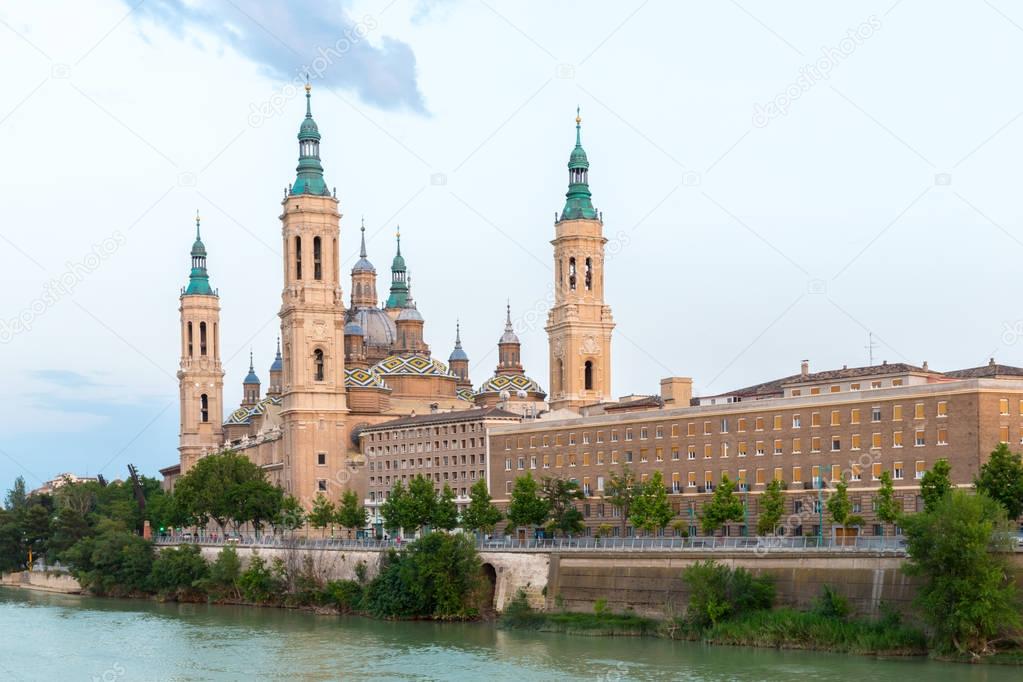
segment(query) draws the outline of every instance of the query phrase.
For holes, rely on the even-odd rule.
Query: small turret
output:
[[[351,272],[352,285],[351,290],[351,308],[367,308],[377,306],[378,302],[376,288],[376,270],[367,257],[365,234],[364,220],[360,228],[361,234],[360,258],[356,263]]]
[[[384,309],[391,311],[397,311],[405,308],[409,297],[409,288],[406,264],[401,252],[400,239],[400,225],[396,234],[396,253],[391,266],[391,282],[389,295]]]
[[[581,144],[581,116],[577,107],[576,128],[576,144],[570,155],[568,166],[569,174],[569,187],[566,196],[566,201],[560,220],[585,219],[598,219],[598,214],[592,204],[591,193],[588,183],[588,171],[589,165],[587,155]]]
[[[267,397],[278,397],[282,394],[282,389],[281,385],[283,373],[283,361],[280,348],[280,338],[278,337],[277,342],[275,358],[269,369],[270,383],[267,392]]]
[[[523,374],[523,369],[521,362],[521,346],[520,341],[514,331],[510,314],[510,301],[506,307],[506,322],[504,331],[498,342],[499,362],[494,374]]]
[[[241,405],[247,407],[253,406],[259,401],[261,393],[260,386],[260,380],[254,371],[253,354],[250,348],[250,364],[249,371],[243,382],[243,399]]]
[[[186,295],[217,295],[210,285],[206,262],[207,252],[200,233],[200,218],[197,210],[195,221],[196,227],[196,237],[191,250],[191,271],[188,284],[182,294]]]
[[[310,194],[324,196],[330,196],[330,192],[325,183],[319,152],[320,136],[317,125],[311,114],[311,86],[308,80],[305,86],[307,103],[307,110],[298,135],[300,150],[299,162],[296,169],[297,177],[290,190],[290,195]]]
[[[449,357],[449,366],[451,370],[458,378],[458,387],[472,388],[472,384],[469,376],[469,358],[462,346],[460,336],[460,323],[456,320],[456,335],[455,346]]]

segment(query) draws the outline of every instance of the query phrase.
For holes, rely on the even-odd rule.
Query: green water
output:
[[[653,639],[598,638],[504,631],[482,624],[389,623],[354,617],[342,618],[275,609],[156,603],[142,600],[113,600],[0,589],[0,680],[102,680],[112,682],[139,680],[237,680],[260,679],[303,680],[519,680],[782,680],[791,681],[868,680],[872,682],[923,680],[1001,681],[1021,679],[1020,669],[936,663],[924,660],[883,661],[865,657],[720,647]]]

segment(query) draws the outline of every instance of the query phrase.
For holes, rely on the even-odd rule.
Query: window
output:
[[[938,401],[936,408],[937,417],[942,418],[947,417],[947,401]]]
[[[326,453],[317,453],[317,465],[322,466],[326,466]]]
[[[840,410],[832,410],[830,416],[830,426],[838,426],[841,424],[840,417]]]
[[[316,280],[322,280],[322,257],[321,238],[318,236],[313,238],[313,256],[314,278]]]
[[[663,453],[663,448],[659,447],[655,449],[655,462],[663,462],[664,458]],[[588,464],[588,462],[584,461],[584,464]]]
[[[696,449],[695,445],[689,445],[687,455],[688,460],[696,460]]]
[[[801,438],[797,437],[792,439],[792,451],[791,449],[792,454],[799,454],[802,452],[801,447]]]
[[[1002,415],[1009,415],[1009,403],[1008,399],[999,399],[999,413]]]
[[[326,491],[327,489],[327,481],[323,479],[319,479],[317,482],[317,487],[318,491]]]
[[[316,349],[314,352],[314,381],[323,381],[325,376],[324,369],[324,355],[322,349]]]
[[[926,471],[925,462],[922,460],[917,460],[915,463],[915,479],[922,479]]]
[[[679,435],[679,424],[676,423],[671,425],[671,437],[676,439]]]
[[[545,470],[550,468],[550,456],[549,454],[545,454],[542,458],[542,466]]]
[[[709,443],[704,443],[704,459],[708,459],[712,458],[712,454],[713,446]]]
[[[763,456],[765,453],[765,448],[764,441],[758,440],[755,444],[755,452],[756,456]]]
[[[681,490],[681,480],[679,472],[673,472],[671,477],[672,483],[672,493],[679,493]]]
[[[893,480],[902,480],[904,471],[903,470],[903,464],[900,460],[893,463]]]
[[[999,441],[1002,443],[1007,443],[1009,438],[1009,426],[999,426]]]
[[[644,426],[645,427],[641,427],[640,432],[640,439],[648,439],[648,428]]]
[[[592,265],[592,261],[590,257],[585,258],[584,277],[584,285],[586,290],[588,291],[592,289],[593,270]]]
[[[924,403],[916,403],[914,406],[914,419],[925,419],[925,408]]]
[[[755,427],[754,427],[756,431],[764,431],[764,417],[756,417],[755,420]]]
[[[584,365],[584,390],[593,390],[594,383],[593,378],[593,361],[587,360]]]
[[[833,464],[831,468],[830,481],[837,482],[842,480],[841,465],[837,464]]]
[[[738,457],[746,457],[748,452],[748,444],[746,441],[742,441],[737,444]]]
[[[861,450],[861,438],[860,434],[852,434],[851,437],[850,448],[853,450]]]
[[[737,419],[737,430],[740,432],[745,432],[747,428],[747,420],[744,416]],[[1023,414],[1023,401],[1021,401],[1021,414]]]
[[[858,383],[853,383],[851,384],[850,385],[850,391],[858,391],[861,389],[861,385]]]
[[[773,430],[782,430],[782,415],[775,415],[773,419]]]
[[[914,435],[914,442],[916,447],[920,447],[926,445],[925,434],[924,429],[916,429]]]
[[[193,357],[193,328],[192,323],[190,320],[187,324],[187,354],[189,357]]]
[[[720,444],[720,456],[723,458],[727,458],[729,449],[728,443],[724,442]]]
[[[617,430],[612,430],[610,436],[611,443],[612,442],[618,442],[619,438]]]
[[[302,278],[302,260],[301,237],[296,236],[294,240],[295,258],[295,278],[301,280]]]
[[[571,447],[572,446],[576,445],[576,437],[575,433],[570,433],[568,436],[568,443]]]
[[[697,483],[697,477],[696,472],[688,472],[687,477],[687,487],[691,488],[695,488]]]
[[[755,474],[755,485],[761,486],[765,484],[765,470],[762,468],[757,468]]]
[[[820,395],[821,390],[820,387],[814,387],[810,389],[810,394],[813,395]]]
[[[881,421],[881,410],[880,406],[872,406],[872,413],[871,420],[876,423]]]
[[[899,448],[903,447],[902,431],[893,431],[892,446],[894,448]]]
[[[569,257],[569,289],[573,291],[576,290],[576,281],[577,277],[576,270],[576,261],[575,257]]]
[[[892,421],[902,421],[902,405],[894,405],[893,408]]]
[[[671,457],[672,461],[678,461],[680,458],[680,451],[677,446],[673,446],[671,452]]]
[[[200,322],[199,326],[200,334],[200,355],[205,356],[207,355],[207,329],[206,322]]]
[[[633,452],[631,451],[625,451],[624,455],[625,461],[626,464],[630,464],[633,463]]]
[[[512,459],[510,458],[506,458],[505,461],[505,470],[507,471],[511,471],[512,469]]]
[[[604,477],[602,476],[597,476],[596,481],[597,487],[597,491],[604,491]]]
[[[200,397],[200,418],[203,423],[209,422],[209,412],[208,395],[203,393]]]
[[[814,488],[821,488],[821,471],[819,465],[813,465],[811,471],[811,480]]]
[[[874,462],[871,466],[872,481],[876,481],[880,480],[881,476],[882,466],[880,462]]]
[[[882,382],[879,380],[873,380],[875,381],[871,381],[871,389],[880,389],[882,386]]]
[[[631,428],[626,428],[625,433],[625,441],[628,442],[633,440],[633,429]]]
[[[709,421],[703,421],[703,435],[711,435],[712,431],[711,422]]]
[[[841,450],[841,440],[839,436],[832,436],[831,445],[831,451],[837,451]]]
[[[783,454],[783,439],[775,439],[773,445],[773,455],[779,455]]]
[[[811,453],[819,453],[821,450],[821,439],[819,436],[811,437]]]
[[[655,438],[659,439],[664,437],[663,426],[659,425],[655,427]]]
[[[937,435],[937,445],[948,445],[948,435],[947,428],[943,427],[939,427]]]
[[[687,424],[687,436],[694,436],[696,435],[695,424],[694,422],[691,422]]]
[[[728,433],[729,428],[728,425],[728,418],[722,418],[720,424],[720,433]]]
[[[821,426],[821,418],[819,412],[812,412],[811,415],[811,427],[817,427]]]
[[[801,466],[792,466],[792,483],[797,484],[802,483],[802,473]]]
[[[892,386],[896,386],[895,387],[904,385],[903,384],[903,379],[899,378],[897,378],[892,380]]]
[[[792,416],[791,424],[793,429],[799,429],[801,426],[800,414],[796,414]]]
[[[857,464],[851,464],[851,481],[861,481],[861,465]]]
[[[873,433],[871,437],[871,449],[880,449],[882,446],[882,437],[881,433]]]
[[[850,424],[855,425],[860,423],[860,416],[861,412],[859,408],[852,408],[850,415]]]
[[[773,480],[777,480],[779,481],[783,480],[783,467],[775,467],[774,470]]]

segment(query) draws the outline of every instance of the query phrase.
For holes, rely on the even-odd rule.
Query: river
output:
[[[486,624],[448,624],[378,621],[356,617],[321,616],[306,612],[264,608],[198,605],[94,598],[0,588],[0,678],[7,680],[101,680],[111,682],[142,680],[240,680],[263,679],[300,680],[469,680],[489,682],[504,680],[655,680],[724,681],[764,680],[906,682],[910,680],[992,682],[1019,679],[1020,669],[940,663],[924,660],[885,660],[843,655],[722,647],[655,639],[586,637],[500,630]]]

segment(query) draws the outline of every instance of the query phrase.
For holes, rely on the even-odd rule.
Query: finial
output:
[[[195,222],[196,220],[196,239],[200,241],[200,218],[199,211],[197,208]]]
[[[510,313],[510,299],[508,299],[506,305],[506,331],[512,331],[512,323]]]
[[[280,338],[278,335],[277,339],[276,348],[276,357],[280,357],[281,356],[280,345]]]
[[[460,320],[456,317],[456,348],[461,347],[460,332]]]
[[[365,231],[364,216],[361,219],[361,225],[360,229],[361,233],[361,239],[360,258],[366,258],[367,256],[365,237]]]
[[[254,372],[253,353],[252,347],[250,345],[250,372]]]
[[[581,121],[580,108],[577,104],[577,115],[575,121],[576,119],[577,126],[581,124]]]
[[[311,111],[311,85],[309,79],[309,75],[307,72],[306,77],[306,82],[305,87],[307,102],[307,109],[306,118],[312,118]]]
[[[577,135],[576,146],[581,148],[581,121],[580,108],[577,106],[576,126],[577,130]]]
[[[399,255],[401,254],[400,247],[400,237],[401,239],[400,230],[400,225],[398,225],[397,228],[396,232],[397,248],[397,254]]]

